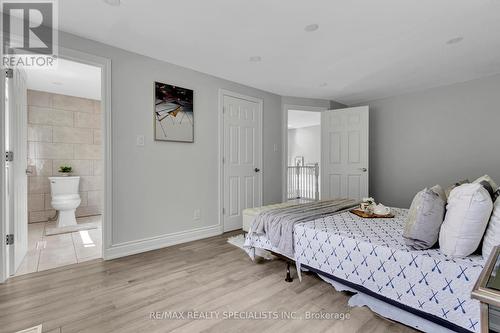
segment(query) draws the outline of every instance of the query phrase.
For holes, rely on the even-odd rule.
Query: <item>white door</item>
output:
[[[368,106],[357,107],[324,111],[321,117],[321,199],[341,198],[347,198],[360,199],[368,196],[368,163],[369,151],[368,147],[369,115],[369,110]]]
[[[8,79],[7,84],[8,112],[10,120],[10,136],[11,140],[10,145],[14,155],[13,161],[8,169],[11,174],[11,183],[9,196],[11,211],[9,215],[10,219],[9,233],[14,235],[14,243],[11,247],[9,260],[10,264],[10,275],[15,274],[26,254],[28,246],[27,244],[28,238],[27,187],[27,177],[26,173],[27,165],[27,99],[26,76],[25,71],[18,69],[14,69],[12,78]]]
[[[224,166],[223,189],[224,197],[223,201],[224,231],[236,230],[242,228],[242,209],[262,206],[262,133],[261,129],[262,109],[262,101],[243,97],[223,94],[223,126],[224,136],[223,143],[224,149],[223,160]]]
[[[6,152],[11,150],[10,143],[10,123],[8,111],[7,88],[7,82],[5,72],[5,68],[1,68],[0,73],[0,82],[1,108],[0,122],[1,126],[0,131],[1,135],[0,139],[1,145],[1,168],[0,172],[1,176],[0,189],[1,198],[0,205],[0,228],[1,232],[0,249],[0,282],[5,281],[9,275],[9,257],[10,253],[9,248],[4,240],[10,229],[10,213],[12,209],[10,207],[10,197],[11,191],[10,187],[11,183],[11,162],[6,161]]]

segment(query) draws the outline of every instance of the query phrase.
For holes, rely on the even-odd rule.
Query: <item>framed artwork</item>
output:
[[[155,99],[154,122],[154,132],[155,140],[160,141],[194,142],[194,117],[193,90],[158,82],[155,82]]]

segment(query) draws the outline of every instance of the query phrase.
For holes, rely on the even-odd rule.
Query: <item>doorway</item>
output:
[[[221,121],[221,150],[222,174],[221,179],[223,228],[224,232],[242,228],[242,211],[247,208],[258,207],[262,205],[262,192],[263,188],[262,165],[262,122],[263,100],[227,91],[220,90],[220,102],[222,114]]]
[[[109,141],[108,136],[110,104],[106,97],[109,87],[109,60],[62,48],[57,68],[47,69],[14,70],[14,77],[5,78],[4,111],[3,121],[9,117],[8,109],[12,102],[24,105],[25,121],[16,123],[10,122],[10,132],[24,133],[24,137],[15,146],[2,144],[2,149],[8,148],[14,150],[15,161],[24,162],[24,168],[15,168],[23,173],[12,177],[14,188],[19,187],[18,192],[2,189],[2,205],[11,200],[15,204],[24,203],[24,209],[13,208],[13,212],[22,212],[25,216],[2,216],[2,236],[14,234],[14,244],[1,248],[8,254],[1,257],[0,282],[11,276],[15,276],[101,258],[109,240],[104,236],[103,219],[109,220],[106,207],[109,195],[108,166]],[[63,227],[59,223],[60,219],[54,206],[52,195],[52,177],[64,179],[79,178],[76,193],[78,201],[75,213],[77,224]],[[12,90],[17,75],[25,77],[24,87]],[[7,178],[7,168],[3,168],[2,177]],[[70,171],[70,177],[63,177]],[[28,147],[24,151],[19,147]]]
[[[283,139],[286,148],[283,155],[283,201],[294,201],[298,203],[313,201],[321,199],[346,198],[360,199],[368,196],[369,128],[369,106],[364,106],[331,110],[327,108],[285,105],[283,109],[284,127],[284,135]]]
[[[286,105],[284,109],[284,118],[286,119],[285,152],[284,160],[285,172],[285,191],[284,200],[289,201],[294,201],[299,203],[319,200],[321,183],[320,179],[321,159],[321,112],[328,108]]]

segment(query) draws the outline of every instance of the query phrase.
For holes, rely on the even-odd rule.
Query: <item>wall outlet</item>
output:
[[[144,146],[145,144],[145,142],[144,135],[137,135],[136,138],[136,146]]]
[[[193,220],[200,220],[201,218],[201,210],[199,209],[195,209],[193,213]]]

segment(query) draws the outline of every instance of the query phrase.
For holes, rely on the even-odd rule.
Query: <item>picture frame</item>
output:
[[[189,143],[194,143],[194,91],[190,89],[156,81],[154,83],[154,108],[153,112],[154,120],[154,141],[184,142]]]

